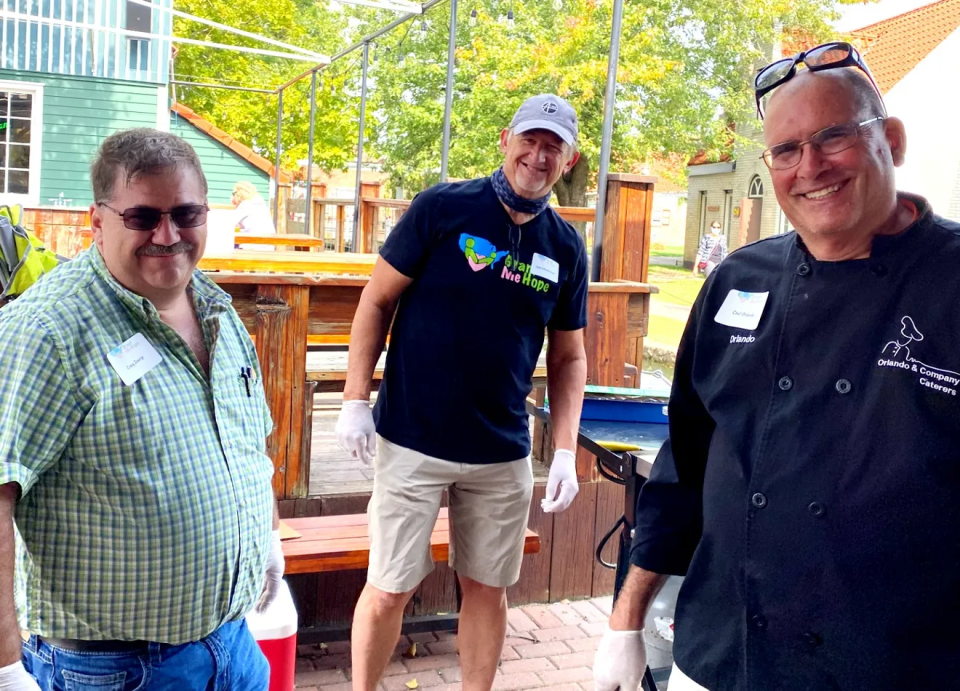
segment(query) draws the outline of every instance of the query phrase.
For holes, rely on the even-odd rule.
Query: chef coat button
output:
[[[784,391],[789,391],[793,386],[793,380],[789,376],[785,376],[779,379],[778,384],[779,388]]]
[[[887,275],[888,271],[887,267],[882,264],[877,264],[871,267],[871,271],[875,276],[880,277]]]
[[[845,394],[849,393],[852,389],[852,385],[850,381],[845,379],[840,378],[835,384],[835,390],[841,394]]]
[[[826,509],[822,503],[818,502],[812,502],[807,507],[809,512],[813,517],[818,518],[822,517],[825,513]]]
[[[767,499],[764,494],[758,492],[753,494],[751,498],[751,502],[755,507],[760,509],[764,508],[767,504]]]
[[[811,272],[811,266],[805,262],[800,264],[797,268],[797,274],[802,277],[808,276]]]
[[[766,628],[767,624],[767,620],[761,615],[754,615],[751,619],[753,626],[758,629],[762,629]]]
[[[818,647],[822,645],[822,641],[821,637],[814,633],[809,632],[804,634],[802,638],[807,645],[812,648]]]

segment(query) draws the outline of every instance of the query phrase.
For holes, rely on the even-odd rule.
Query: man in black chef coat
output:
[[[639,497],[630,571],[597,654],[595,670],[598,691],[635,691],[646,662],[642,631],[646,610],[668,574],[686,575],[677,604],[672,691],[802,691],[960,688],[960,272],[942,271],[960,262],[960,226],[935,215],[925,199],[895,191],[894,167],[903,163],[907,142],[902,122],[887,115],[864,62],[850,45],[834,43],[769,66],[757,78],[758,107],[766,105],[764,153],[779,204],[797,231],[761,240],[735,252],[708,278],[692,311],[679,350],[669,410],[670,434]]]

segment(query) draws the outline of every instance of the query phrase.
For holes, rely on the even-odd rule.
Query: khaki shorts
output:
[[[440,507],[443,490],[449,490],[449,511],[451,526],[449,563],[459,574],[491,587],[508,587],[519,579],[533,485],[532,469],[529,457],[511,462],[482,465],[456,463],[435,458],[394,444],[380,437],[374,463],[375,476],[373,493],[368,506],[369,530],[371,544],[367,582],[384,592],[403,593],[413,590],[434,568],[429,541]]]

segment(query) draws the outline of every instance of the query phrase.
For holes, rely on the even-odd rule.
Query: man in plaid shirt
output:
[[[0,312],[0,410],[0,691],[48,689],[151,689],[261,691],[267,687],[268,664],[243,622],[248,610],[270,604],[284,567],[264,439],[272,428],[254,348],[227,295],[196,269],[206,241],[207,184],[195,151],[179,137],[153,130],[139,129],[116,133],[103,142],[91,169],[95,203],[90,207],[95,246],[52,272]]]

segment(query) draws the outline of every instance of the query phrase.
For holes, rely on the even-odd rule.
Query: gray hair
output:
[[[123,174],[125,185],[144,175],[150,176],[184,166],[192,168],[198,175],[204,197],[208,192],[208,186],[199,158],[191,145],[177,135],[149,128],[134,128],[114,133],[102,142],[91,165],[90,174],[95,202],[108,201],[113,198],[119,176]]]

